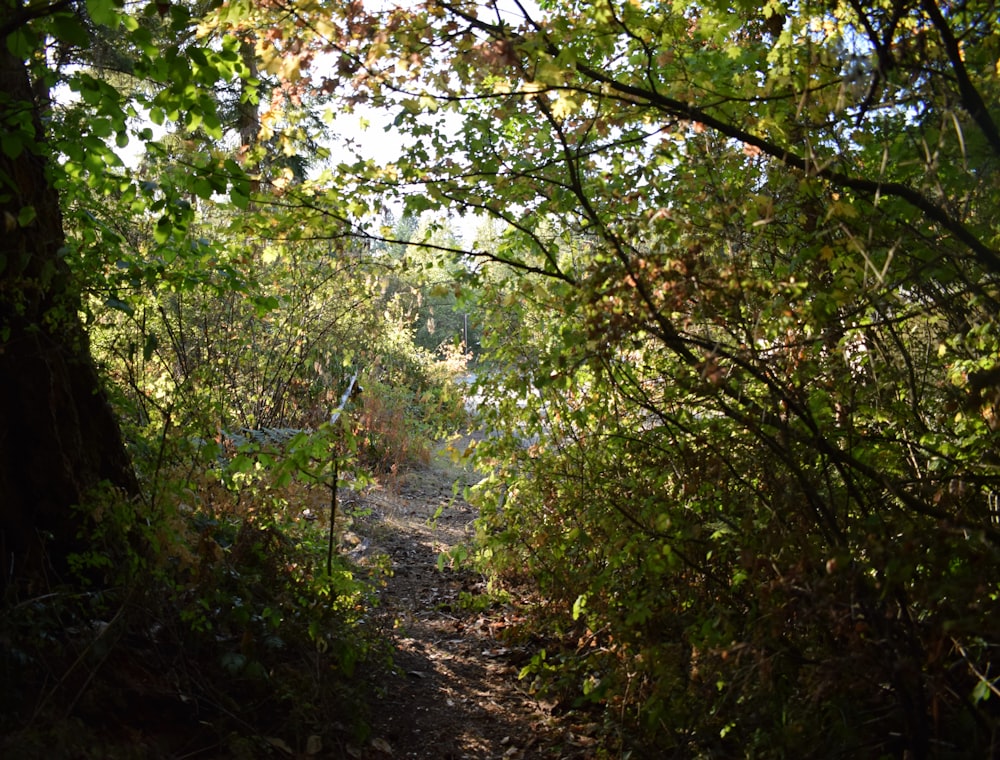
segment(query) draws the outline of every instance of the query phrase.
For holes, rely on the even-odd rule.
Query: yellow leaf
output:
[[[850,203],[843,201],[835,201],[831,207],[828,216],[832,217],[855,218],[858,214],[857,210]]]
[[[256,46],[256,54],[260,62],[260,67],[269,73],[275,74],[280,67],[281,61],[274,46],[267,42],[261,42],[259,41]]]
[[[281,171],[279,175],[273,178],[271,184],[277,191],[281,191],[288,187],[294,179],[294,175],[290,168],[285,167]]]
[[[320,18],[314,22],[314,29],[319,36],[327,40],[331,40],[335,38],[336,34],[336,29],[328,21],[323,18]]]
[[[508,94],[512,92],[512,88],[510,80],[507,78],[497,78],[493,84],[493,92],[496,94]]]
[[[552,112],[556,119],[564,119],[572,114],[579,109],[581,99],[579,93],[567,91],[559,92],[558,96],[552,107]]]
[[[292,140],[288,134],[281,134],[279,138],[279,142],[283,155],[288,156],[294,156],[298,151],[296,143]]]
[[[280,76],[284,79],[290,82],[294,82],[301,78],[300,65],[300,58],[297,56],[284,59],[280,66]]]
[[[390,49],[388,43],[380,41],[371,45],[366,58],[366,65],[373,68],[378,62],[382,58],[388,53]]]
[[[564,68],[554,62],[546,61],[539,64],[536,68],[534,78],[535,81],[551,85],[562,84],[566,77],[566,72]]]

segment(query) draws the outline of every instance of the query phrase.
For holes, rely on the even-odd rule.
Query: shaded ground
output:
[[[356,552],[371,555],[388,554],[394,572],[382,594],[382,608],[393,617],[396,640],[395,672],[380,675],[371,707],[373,730],[371,743],[355,753],[357,757],[432,758],[442,760],[509,758],[579,758],[593,756],[594,742],[585,726],[565,725],[552,714],[552,706],[535,699],[516,676],[532,654],[524,648],[506,644],[501,634],[516,618],[513,606],[495,604],[482,611],[471,609],[486,603],[482,579],[464,572],[438,569],[438,555],[471,538],[475,516],[473,508],[453,492],[454,483],[472,483],[474,474],[451,461],[445,446],[440,446],[429,465],[405,473],[391,492],[377,492],[366,499],[373,513],[359,525]],[[468,441],[458,438],[451,446],[461,452]]]
[[[519,606],[486,594],[483,578],[466,570],[439,567],[439,555],[470,540],[476,512],[454,490],[474,480],[475,474],[451,459],[442,444],[426,466],[413,468],[382,488],[341,506],[341,516],[354,513],[342,547],[358,564],[391,569],[371,626],[383,643],[387,631],[394,654],[394,669],[367,662],[369,686],[324,670],[335,659],[321,657],[305,626],[338,621],[311,608],[310,617],[285,619],[280,638],[264,617],[287,601],[295,609],[305,588],[285,566],[300,559],[302,549],[279,529],[247,520],[209,522],[189,541],[170,545],[192,555],[168,587],[157,575],[104,593],[46,593],[6,608],[0,628],[0,757],[30,760],[40,757],[111,760],[141,758],[354,758],[358,760],[535,758],[546,760],[600,757],[595,724],[536,698],[516,676],[534,653],[507,634],[517,628]],[[370,735],[359,739],[362,721],[370,724]],[[308,502],[311,512],[326,508],[323,502]],[[460,439],[452,445],[461,452],[469,441]]]

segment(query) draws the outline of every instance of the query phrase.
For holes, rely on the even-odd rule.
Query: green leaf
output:
[[[52,17],[52,27],[54,36],[66,43],[79,47],[88,47],[91,43],[91,38],[89,32],[76,16],[60,14]]]
[[[250,203],[250,198],[244,187],[240,184],[234,183],[230,190],[230,199],[234,206],[241,210],[244,210],[248,208]]]
[[[24,150],[24,146],[21,134],[16,132],[0,134],[0,150],[7,156],[13,159],[18,158]]]
[[[22,25],[9,34],[6,41],[7,47],[11,54],[15,57],[22,60],[27,60],[33,55],[39,44],[39,39],[33,30],[28,25]]]
[[[236,652],[225,652],[220,658],[220,664],[223,669],[232,676],[238,675],[243,671],[247,664],[247,658],[243,654]]]
[[[209,65],[208,59],[204,50],[197,47],[191,47],[186,51],[187,55],[191,62],[198,66],[204,67]]]
[[[113,28],[118,26],[119,20],[119,15],[117,11],[117,4],[112,0],[86,0],[86,4],[88,13],[93,21],[97,24]]]
[[[134,313],[134,308],[128,303],[115,297],[109,297],[104,302],[106,306],[130,315]]]
[[[203,177],[197,177],[192,182],[192,191],[200,198],[207,200],[211,199],[214,192],[211,182]]]
[[[255,296],[252,300],[258,317],[262,317],[274,310],[280,305],[280,300],[274,296]]]
[[[250,457],[244,454],[239,454],[229,463],[229,471],[237,473],[245,473],[250,471],[254,465],[254,460]]]
[[[990,682],[981,678],[976,684],[972,692],[972,699],[974,703],[979,703],[989,699],[990,695],[991,695]]]
[[[18,225],[23,228],[28,226],[33,223],[37,216],[36,210],[34,206],[24,206],[19,211],[17,219]]]
[[[172,219],[166,215],[162,215],[157,221],[154,231],[154,240],[159,244],[163,244],[169,239],[174,227]]]

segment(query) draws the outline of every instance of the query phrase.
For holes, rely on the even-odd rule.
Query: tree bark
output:
[[[44,131],[25,62],[9,53],[4,39],[0,39],[0,132],[9,137],[0,148],[0,434],[0,589],[33,582],[64,568],[67,555],[86,542],[78,533],[83,521],[77,509],[91,489],[106,482],[132,496],[139,490],[117,421],[103,392],[80,316],[79,294],[64,255],[65,241],[58,195],[47,168]]]

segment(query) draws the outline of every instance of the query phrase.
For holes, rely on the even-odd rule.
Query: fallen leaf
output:
[[[385,740],[381,738],[376,738],[371,741],[372,746],[379,751],[389,755],[394,754],[391,745]]]
[[[290,755],[293,755],[293,750],[286,742],[279,738],[275,737],[269,737],[265,739],[270,745]]]

